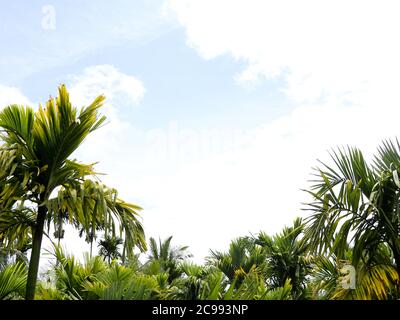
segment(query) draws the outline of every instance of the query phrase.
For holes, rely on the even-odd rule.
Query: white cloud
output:
[[[19,89],[15,87],[5,86],[0,84],[0,108],[3,108],[11,104],[16,104],[33,106],[33,104]]]
[[[95,159],[109,159],[111,163],[110,155],[115,155],[114,160],[124,150],[123,143],[129,143],[129,136],[135,130],[129,122],[124,117],[124,115],[139,105],[144,96],[145,90],[144,86],[141,81],[134,77],[121,72],[112,65],[98,65],[85,68],[81,74],[74,75],[70,75],[67,84],[71,97],[71,101],[78,106],[89,105],[99,94],[104,94],[106,98],[104,106],[100,111],[107,116],[107,125],[93,133],[87,140],[84,147],[79,152],[86,159],[92,161],[98,161]],[[99,168],[101,168],[108,163],[102,160]]]
[[[105,94],[107,98],[108,104],[115,103],[115,99],[124,98],[124,102],[123,105],[137,105],[143,97],[145,90],[143,84],[139,80],[132,76],[123,73],[111,65],[97,65],[85,68],[82,74],[70,76],[70,81],[72,84],[70,91],[71,97],[82,104],[89,104],[94,98],[100,94]]]
[[[398,101],[398,76],[400,72],[400,46],[397,40],[400,21],[397,16],[400,4],[396,1],[332,1],[310,0],[303,1],[289,0],[276,1],[260,0],[226,0],[212,1],[170,0],[168,4],[186,30],[188,44],[196,49],[207,60],[223,54],[228,54],[247,63],[247,68],[235,77],[239,82],[255,80],[260,77],[271,78],[279,77],[286,81],[285,91],[289,97],[301,102],[314,102],[332,98],[360,103],[379,100],[381,96],[389,94]]]

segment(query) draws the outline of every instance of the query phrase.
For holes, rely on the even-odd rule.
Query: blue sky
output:
[[[181,121],[190,126],[209,126],[252,127],[284,113],[290,108],[290,102],[282,100],[283,94],[276,90],[277,84],[273,82],[265,83],[256,87],[246,88],[237,85],[232,76],[244,68],[244,64],[234,60],[231,56],[226,55],[211,61],[207,61],[201,58],[196,51],[187,46],[184,29],[175,22],[165,18],[155,19],[157,6],[162,1],[150,1],[151,5],[143,6],[149,1],[121,2],[122,6],[115,7],[106,1],[95,5],[73,3],[54,2],[55,14],[55,29],[43,29],[41,24],[45,16],[41,10],[48,2],[38,1],[29,2],[30,8],[17,1],[4,10],[1,17],[7,31],[2,34],[2,41],[9,43],[6,52],[2,53],[3,71],[0,77],[1,84],[19,87],[32,101],[43,101],[59,83],[67,82],[69,75],[79,73],[83,68],[94,65],[111,64],[124,73],[133,75],[145,84],[147,94],[140,107],[129,115],[136,124],[142,128],[150,128],[162,126],[172,119]],[[16,20],[20,21],[18,28],[8,27]],[[118,32],[118,28],[129,28],[128,31]],[[115,12],[111,17],[107,16],[110,11]],[[101,13],[98,17],[94,18],[95,13]]]
[[[104,181],[120,190],[121,196],[144,207],[143,222],[148,236],[173,236],[177,243],[188,245],[199,259],[207,255],[209,249],[224,249],[232,238],[264,230],[273,234],[302,213],[300,203],[307,198],[300,190],[306,186],[310,171],[317,158],[325,158],[327,149],[342,144],[357,144],[371,154],[379,140],[397,135],[395,119],[399,112],[398,101],[399,45],[393,40],[398,38],[399,22],[395,14],[398,4],[394,1],[385,1],[384,7],[376,1],[359,2],[297,1],[228,0],[64,1],[17,1],[1,3],[0,18],[0,108],[11,103],[44,102],[60,83],[66,83],[76,104],[81,106],[103,92],[108,98],[104,111],[110,123],[85,144],[75,155],[84,161],[99,161],[99,171],[108,173]],[[393,125],[382,125],[392,120]],[[388,121],[385,112],[392,115]]]

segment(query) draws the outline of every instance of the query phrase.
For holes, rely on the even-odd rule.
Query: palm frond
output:
[[[0,300],[11,299],[16,299],[21,298],[24,294],[27,276],[27,272],[26,267],[22,264],[18,263],[18,264],[11,265],[0,271]]]

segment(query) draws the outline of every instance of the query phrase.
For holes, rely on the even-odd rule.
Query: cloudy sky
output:
[[[382,139],[397,137],[400,114],[400,37],[399,1],[247,0],[163,0],[29,1],[0,1],[0,108],[12,103],[37,105],[56,93],[58,84],[66,83],[76,106],[82,106],[101,93],[108,97],[103,111],[109,123],[90,137],[74,156],[85,163],[98,161],[97,170],[108,174],[101,178],[105,183],[118,189],[122,198],[143,207],[142,217],[147,236],[162,237],[173,235],[176,244],[189,245],[197,259],[202,259],[212,249],[225,249],[232,238],[260,231],[277,232],[297,216],[305,216],[300,203],[308,198],[301,189],[307,187],[312,167],[317,164],[317,159],[327,159],[327,149],[342,145],[356,145],[370,155]],[[72,250],[85,249],[85,245],[71,235],[64,240]]]

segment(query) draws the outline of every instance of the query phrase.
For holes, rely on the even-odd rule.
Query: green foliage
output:
[[[396,184],[400,160],[399,147],[390,141],[385,143],[379,149],[374,165],[368,166],[361,152],[355,148],[350,148],[331,154],[335,165],[334,169],[323,163],[323,169],[316,169],[318,173],[310,192],[316,201],[309,204],[309,208],[313,213],[307,220],[306,236],[312,248],[320,253],[331,250],[339,256],[343,255],[349,241],[353,242],[353,262],[356,266],[361,260],[364,250],[374,251],[380,243],[386,243],[396,256],[399,251],[399,231],[398,193],[400,185]]]
[[[95,295],[97,299],[104,300],[141,300],[150,299],[156,297],[158,285],[156,277],[153,276],[136,274],[130,269],[114,263],[103,272],[97,274],[92,281],[86,281],[83,285],[84,290]]]
[[[146,245],[143,228],[138,218],[138,213],[141,209],[139,206],[125,202],[118,198],[118,191],[108,187],[96,181],[87,178],[83,183],[79,184],[74,188],[61,188],[56,197],[49,199],[48,204],[49,211],[48,220],[48,226],[52,220],[57,231],[59,222],[69,223],[79,228],[87,235],[95,235],[96,231],[104,230],[106,238],[116,238],[117,234],[123,236],[124,246],[124,254],[132,255],[136,245],[142,251],[146,249]]]
[[[16,264],[7,266],[2,271],[0,268],[0,300],[13,299],[20,299],[24,296],[27,277],[27,273],[26,266],[22,264],[18,263]]]
[[[149,258],[148,263],[144,268],[154,269],[152,270],[159,269],[155,272],[165,272],[169,275],[167,280],[172,281],[177,278],[181,275],[181,271],[179,268],[179,262],[183,260],[191,257],[191,255],[188,251],[188,246],[174,247],[171,245],[172,235],[163,241],[159,239],[158,245],[155,239],[151,237],[149,240]]]
[[[99,255],[103,257],[104,259],[108,259],[108,263],[115,259],[120,259],[121,255],[119,251],[119,247],[123,242],[122,238],[116,237],[106,237],[106,238],[102,240],[99,242],[99,246],[100,250],[99,251]]]
[[[42,237],[46,222],[49,230],[51,222],[60,234],[64,220],[81,229],[93,237],[99,226],[103,227],[107,237],[110,232],[114,238],[119,227],[119,236],[124,239],[124,256],[133,254],[134,246],[144,251],[146,247],[143,229],[137,213],[141,208],[123,201],[117,197],[117,191],[88,178],[95,175],[93,164],[83,164],[70,158],[90,133],[99,128],[105,122],[105,117],[100,115],[99,111],[104,101],[104,96],[98,96],[90,105],[79,110],[72,106],[65,84],[58,87],[58,96],[54,99],[50,97],[44,108],[41,104],[36,112],[32,108],[11,104],[0,111],[1,138],[4,144],[0,148],[0,242],[9,249],[16,244],[26,243],[28,239],[32,239],[32,249],[27,282],[27,298],[33,299],[38,270]]]
[[[228,252],[211,251],[211,255],[208,259],[208,263],[222,271],[229,281],[235,280],[235,285],[238,287],[248,273],[256,267],[263,270],[265,266],[265,260],[266,258],[261,248],[253,245],[252,241],[247,238],[238,238],[231,242]]]
[[[284,227],[282,232],[272,237],[261,231],[253,240],[255,244],[261,247],[266,258],[266,266],[265,270],[268,279],[268,283],[271,288],[285,287],[286,282],[290,280],[292,295],[295,299],[307,298],[307,278],[311,271],[312,258],[308,253],[307,243],[301,238],[304,227],[300,218],[296,218],[292,227]]]
[[[356,269],[358,278],[357,283],[357,288],[354,292],[334,291],[331,284],[328,293],[335,292],[332,297],[346,297],[350,295],[357,299],[385,299],[389,296],[398,297],[400,262],[400,212],[399,208],[400,186],[399,180],[400,162],[400,143],[396,142],[384,141],[374,158],[372,165],[368,165],[361,151],[355,148],[340,149],[330,154],[335,166],[329,166],[323,163],[321,168],[316,169],[315,179],[309,192],[315,200],[310,203],[308,209],[313,212],[306,222],[305,238],[309,243],[312,252],[326,255],[328,260],[333,255],[339,259],[344,259],[351,243],[351,263]],[[325,260],[325,267],[333,267]]]

